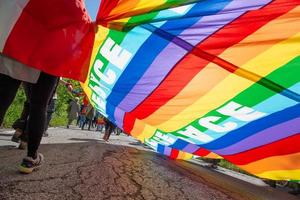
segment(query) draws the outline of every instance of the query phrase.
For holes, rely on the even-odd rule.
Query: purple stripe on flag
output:
[[[116,107],[115,110],[114,116],[116,125],[121,128],[123,127],[121,122],[123,121],[123,118],[125,114],[125,112],[118,107]]]
[[[181,34],[179,37],[193,45],[197,45],[197,44],[205,39],[215,32],[217,30],[239,17],[246,12],[250,10],[253,10],[258,9],[262,7],[271,2],[271,0],[253,1],[246,1],[248,2],[238,0],[232,2],[216,15],[206,16],[201,20],[189,29]]]
[[[121,109],[126,112],[130,112],[144,100],[165,78],[173,67],[185,56],[187,52],[173,43],[170,43],[157,57],[154,61],[149,67],[143,76],[122,101],[118,106]],[[196,45],[227,24],[231,22],[246,12],[250,10],[257,9],[272,1],[271,0],[251,1],[247,1],[234,0],[229,4],[221,11],[217,15],[205,16],[203,17],[196,23],[191,27],[182,32],[178,37],[179,37],[193,45]],[[116,108],[114,115],[118,119],[117,123],[119,127],[123,127],[123,123],[124,113],[118,113],[118,110]]]
[[[171,152],[172,148],[165,146],[164,153],[164,155],[169,156],[171,155]]]
[[[200,147],[194,144],[188,144],[185,148],[184,146],[184,150],[183,148],[182,151],[187,152],[192,154],[198,150],[199,148]]]
[[[271,143],[285,138],[300,133],[300,118],[296,118],[294,119],[286,122],[269,128],[255,134],[235,144],[228,147],[222,149],[216,150],[214,152],[220,155],[229,155],[236,154],[242,152]]]

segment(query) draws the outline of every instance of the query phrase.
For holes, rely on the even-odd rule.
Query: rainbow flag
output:
[[[173,158],[187,159],[196,156],[218,155],[257,176],[271,179],[300,180],[300,15],[300,0],[294,0],[120,0],[102,0],[95,26],[88,17],[81,1],[48,1],[46,6],[38,0],[6,0],[4,9],[0,6],[0,52],[31,66],[53,74],[85,81],[82,85],[91,102],[95,107],[126,132],[146,143],[159,152]],[[12,12],[13,18],[5,16]]]
[[[199,1],[163,0],[102,0],[97,19],[98,29],[95,39],[88,80],[82,85],[95,107],[126,132],[144,142],[159,152],[173,158],[188,158],[192,155],[205,156],[213,152],[215,157],[219,155],[245,170],[262,178],[277,179],[300,179],[300,91],[300,0],[255,0],[251,1],[231,0],[203,0]]]

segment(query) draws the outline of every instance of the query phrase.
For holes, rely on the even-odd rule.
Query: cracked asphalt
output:
[[[17,167],[26,152],[16,149],[10,141],[11,132],[0,133],[0,199],[26,199],[58,200],[67,199],[76,200],[82,199],[86,200],[93,199],[135,199],[139,200],[174,199],[178,200],[191,199],[207,200],[278,199],[298,199],[293,196],[266,186],[259,186],[242,181],[195,164],[182,161],[172,161],[149,150],[140,145],[132,138],[125,136],[113,136],[110,142],[106,143],[101,140],[99,133],[70,129],[58,129],[50,129],[50,137],[44,138],[40,150],[45,156],[46,161],[41,169],[30,175],[25,175],[17,173]]]

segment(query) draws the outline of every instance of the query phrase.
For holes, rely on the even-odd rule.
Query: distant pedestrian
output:
[[[89,125],[88,126],[88,130],[90,130],[94,116],[95,116],[95,111],[92,105],[90,103],[87,107],[86,111],[86,115],[85,120],[81,128],[83,131],[84,129],[85,124]]]
[[[109,120],[108,118],[104,118],[105,124],[105,133],[103,137],[103,141],[104,140],[107,142],[109,140],[111,133],[115,130],[116,126],[110,121]]]
[[[69,104],[67,112],[68,110],[68,122],[67,127],[68,129],[70,125],[73,121],[73,120],[77,119],[79,112],[80,106],[78,102],[79,102],[79,98],[78,97],[74,97],[76,98],[72,100],[71,101]]]
[[[97,119],[97,122],[96,131],[98,131],[102,132],[105,125],[104,117],[100,114]]]
[[[84,93],[82,104],[80,108],[80,116],[78,120],[79,120],[79,128],[83,128],[84,124],[85,124],[87,112],[87,108],[89,104],[89,102],[88,98]]]

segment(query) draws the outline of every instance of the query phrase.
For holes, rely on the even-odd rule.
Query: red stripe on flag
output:
[[[168,157],[171,159],[177,159],[177,158],[179,154],[179,150],[172,148],[171,153],[172,154]]]
[[[286,155],[300,152],[300,134],[297,134],[292,136],[260,147],[240,153],[232,155],[223,156],[225,159],[235,164],[239,165],[243,165],[263,159],[268,157],[275,156]]]
[[[98,24],[100,24],[106,27],[107,26],[107,22],[111,20],[109,17],[110,14],[113,9],[118,5],[119,1],[120,0],[102,0],[100,6],[100,8],[98,12],[96,20]]]
[[[218,64],[230,72],[234,72],[237,68],[220,59],[214,60],[215,56],[209,54],[219,55],[228,48],[239,42],[272,20],[286,13],[299,4],[299,0],[277,0],[258,10],[248,12],[224,27],[196,46],[194,50],[184,57],[173,69],[159,86],[138,106],[130,113],[138,119],[143,119],[147,117],[157,110],[180,92],[190,81],[198,73],[209,63],[213,60],[217,64]],[[130,132],[132,130],[134,123],[133,117],[129,118],[126,112],[124,119],[124,123],[127,128],[126,131]],[[208,51],[210,54],[205,53],[204,51]]]
[[[208,155],[208,154],[212,152],[210,151],[209,151],[203,148],[200,148],[192,154],[203,157],[204,156]]]
[[[132,129],[136,119],[137,118],[130,113],[126,113],[124,117],[124,121],[128,122],[126,123],[124,123],[123,126],[124,132],[129,133],[130,133]]]

